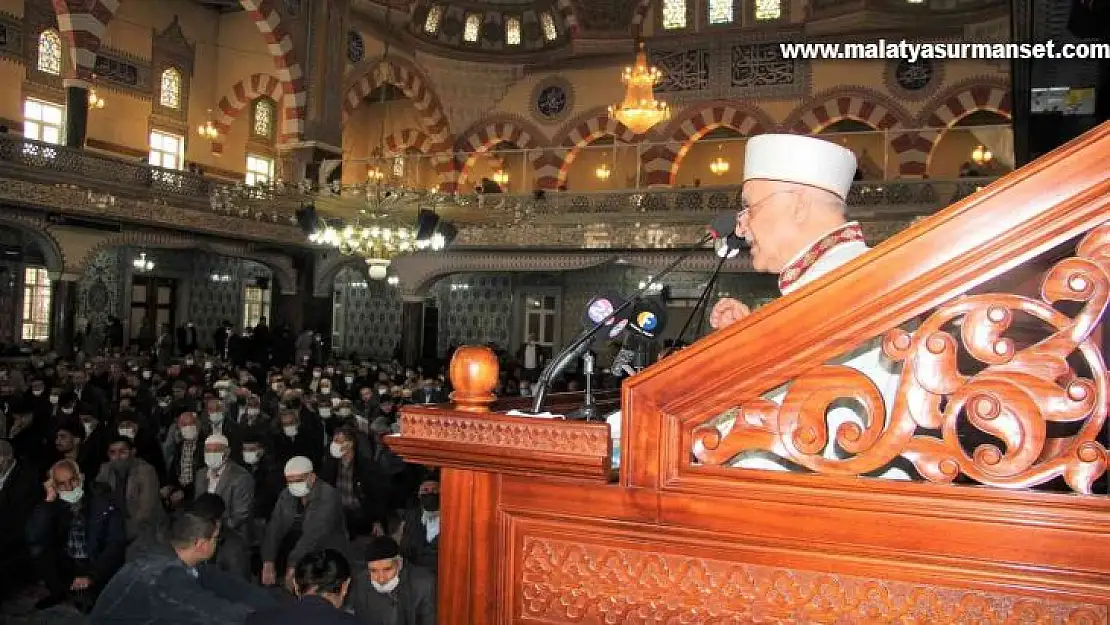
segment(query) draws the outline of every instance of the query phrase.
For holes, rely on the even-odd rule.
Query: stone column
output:
[[[69,147],[80,148],[84,147],[87,135],[88,115],[89,83],[83,80],[72,78],[63,81],[66,97],[65,145]]]
[[[424,298],[412,295],[407,295],[403,297],[402,312],[402,361],[405,366],[416,366],[422,359],[422,350],[424,325]]]
[[[50,342],[51,348],[61,356],[68,358],[73,357],[76,310],[78,302],[77,283],[76,277],[63,275],[60,279],[52,280],[51,287]]]

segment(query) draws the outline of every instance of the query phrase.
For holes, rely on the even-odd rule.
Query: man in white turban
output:
[[[855,155],[841,146],[816,138],[797,135],[767,134],[750,138],[746,147],[744,178],[736,233],[750,243],[753,267],[758,271],[778,274],[780,292],[787,295],[869,251],[860,224],[846,220],[846,200],[857,166]],[[863,372],[875,383],[886,401],[888,414],[898,387],[898,369],[882,354],[880,341],[875,338],[835,361]],[[851,408],[840,407],[830,410],[828,422],[828,444],[823,455],[830,459],[844,457],[842,451],[836,448],[836,432],[841,423],[852,422],[863,426],[864,417]],[[719,301],[712,310],[710,321],[715,330],[727,327],[750,314],[749,308],[737,300],[727,298]],[[776,455],[763,452],[749,452],[741,455],[734,465],[746,468],[782,470],[787,468]],[[767,398],[780,404],[787,390],[785,386],[768,393]],[[906,478],[904,470],[890,469],[884,477]],[[724,433],[730,431],[734,423],[725,421],[717,426]]]

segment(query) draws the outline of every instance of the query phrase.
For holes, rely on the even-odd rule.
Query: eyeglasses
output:
[[[764,204],[774,197],[779,195],[788,194],[792,194],[797,191],[793,189],[787,189],[773,192],[765,196],[761,199],[753,204],[748,202],[745,196],[741,195],[740,203],[741,209],[737,214],[738,223],[745,220],[750,221],[752,217],[752,212],[756,207]]]

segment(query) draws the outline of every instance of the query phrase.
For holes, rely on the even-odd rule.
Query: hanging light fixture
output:
[[[621,81],[626,85],[626,92],[623,101],[618,105],[611,105],[608,110],[610,117],[619,121],[637,134],[642,134],[657,124],[668,119],[670,115],[669,105],[665,102],[656,100],[653,91],[654,86],[660,82],[663,76],[658,68],[648,66],[644,43],[640,42],[633,66],[624,68]]]
[[[595,169],[595,176],[598,180],[603,181],[607,181],[610,177],[612,172],[610,168],[607,163],[603,163]]]
[[[989,149],[982,145],[978,145],[971,151],[971,158],[974,163],[982,167],[993,159],[993,154]]]
[[[137,258],[133,259],[133,267],[136,271],[143,272],[148,272],[153,270],[155,266],[154,261],[147,259],[146,252],[141,252]]]
[[[492,176],[491,179],[501,187],[508,185],[510,179],[508,174],[502,169],[498,169]]]
[[[212,113],[211,108],[207,110],[208,118],[204,124],[198,126],[197,131],[198,135],[207,140],[214,141],[219,138],[219,132],[212,120]]]
[[[97,94],[96,89],[90,89],[88,93],[88,106],[90,110],[95,109],[99,110],[104,108],[106,104],[105,100]]]
[[[712,174],[719,176],[726,174],[730,169],[730,164],[728,160],[724,159],[720,152],[717,157],[710,163],[709,167]],[[721,146],[718,146],[719,152],[722,150]]]

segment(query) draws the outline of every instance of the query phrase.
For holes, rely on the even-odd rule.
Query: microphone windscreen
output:
[[[633,309],[629,317],[629,327],[642,336],[652,339],[660,335],[665,328],[667,320],[666,309],[656,299],[646,299],[640,301]]]
[[[735,231],[737,224],[737,213],[730,211],[716,215],[708,227],[708,229],[715,239],[720,239],[727,236]]]
[[[620,295],[614,292],[606,292],[592,298],[587,305],[584,317],[584,327],[590,328],[606,320],[606,325],[611,325],[618,319],[608,319],[614,311],[624,300]]]

